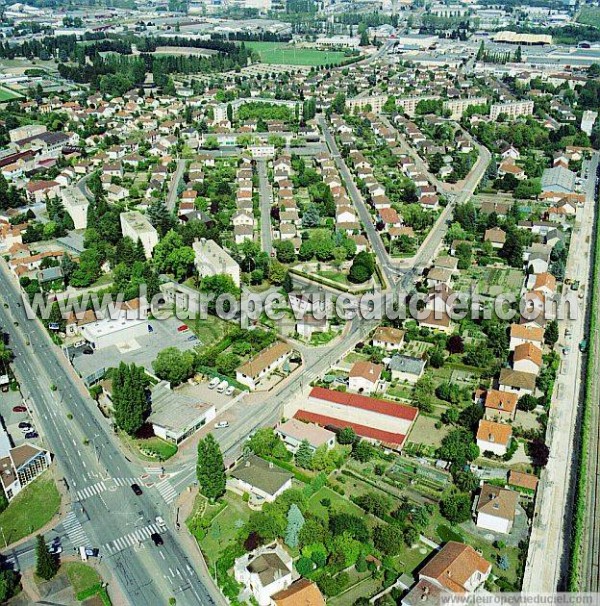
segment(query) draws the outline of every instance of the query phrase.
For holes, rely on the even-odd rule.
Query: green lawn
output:
[[[0,527],[3,531],[6,542],[10,544],[34,532],[49,522],[57,512],[60,505],[60,495],[50,473],[47,471],[16,496],[5,511],[0,514]]]
[[[309,501],[309,510],[315,515],[325,520],[328,520],[328,508],[320,502],[324,499],[330,499],[330,506],[332,511],[349,513],[361,516],[365,515],[363,511],[358,506],[327,487],[323,487],[312,495]]]
[[[206,507],[203,517],[209,517],[214,516],[209,526],[204,535],[199,541],[202,552],[209,558],[211,562],[215,561],[226,547],[233,542],[240,528],[249,518],[251,511],[247,504],[243,501],[242,497],[227,490],[224,498],[226,505],[224,509],[218,511],[219,506],[213,506],[212,508],[217,510],[216,515],[211,510],[211,506]]]
[[[101,578],[94,568],[86,564],[79,562],[65,562],[61,567],[66,573],[76,595],[88,590],[101,582]]]
[[[318,66],[328,64],[339,64],[347,58],[343,52],[333,51],[322,51],[317,49],[307,48],[298,48],[284,43],[270,42],[245,42],[245,45],[258,53],[260,58],[261,62],[269,64],[294,65],[301,66]]]
[[[19,99],[23,96],[5,88],[0,88],[0,102],[4,102],[11,101],[15,99]]]
[[[165,461],[175,455],[178,450],[177,446],[158,437],[150,437],[152,438],[138,439],[134,440],[135,445],[142,455],[152,460],[161,461]]]
[[[583,7],[576,21],[583,24],[589,25],[600,28],[600,7]]]
[[[222,338],[225,333],[227,322],[215,316],[210,316],[205,319],[197,318],[188,324],[193,333],[198,337],[199,344],[203,346],[209,346],[222,339]]]
[[[333,282],[336,282],[345,286],[347,286],[350,284],[344,274],[340,272],[329,270],[322,270],[316,272],[315,271],[316,275],[320,276]]]

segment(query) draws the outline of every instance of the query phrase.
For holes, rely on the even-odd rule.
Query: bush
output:
[[[309,575],[314,569],[315,565],[312,560],[306,557],[302,556],[296,561],[295,567],[297,571],[301,576],[305,577]]]

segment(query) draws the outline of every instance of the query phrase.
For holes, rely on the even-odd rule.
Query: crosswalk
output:
[[[141,479],[139,478],[134,477],[130,477],[128,478],[113,478],[112,480],[116,486],[120,487],[127,486],[131,486],[131,484],[140,483],[141,483]]]
[[[109,542],[102,546],[102,551],[109,555],[113,555],[129,547],[135,546],[148,539],[154,533],[161,533],[161,528],[156,524],[152,524],[141,528],[124,536]]]
[[[155,488],[156,487],[159,493],[165,501],[168,504],[172,503],[177,497],[177,493],[170,482],[168,478],[156,484]]]
[[[75,493],[76,499],[80,501],[87,499],[91,497],[99,494],[107,489],[105,482],[103,481],[97,483],[79,490]]]
[[[62,524],[68,536],[70,541],[74,548],[78,548],[87,545],[89,542],[86,534],[81,524],[77,518],[75,512],[71,511],[65,516]]]

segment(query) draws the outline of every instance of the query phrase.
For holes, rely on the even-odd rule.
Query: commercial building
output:
[[[360,111],[364,111],[370,108],[370,111],[378,114],[382,112],[385,103],[388,98],[384,95],[376,95],[372,96],[364,96],[346,100],[346,107],[350,114]]]
[[[519,33],[509,31],[500,31],[493,35],[494,42],[507,44],[530,45],[547,45],[552,44],[552,35]]]
[[[418,409],[411,406],[360,395],[329,390],[321,387],[314,387],[311,391],[308,398],[301,402],[299,410],[295,413],[294,418],[304,421],[316,423],[329,429],[334,428],[339,429],[350,427],[361,437],[399,451],[402,447],[411,428],[418,415]]]
[[[120,217],[122,233],[124,237],[130,237],[134,242],[141,241],[143,245],[146,257],[149,258],[152,256],[152,252],[159,240],[157,231],[143,214],[137,211],[131,211],[129,212],[121,213]]]
[[[162,380],[151,390],[151,401],[152,411],[147,421],[152,425],[155,435],[165,440],[178,444],[193,434],[216,417],[215,405],[200,401],[196,398],[186,394],[181,390],[172,390],[168,382]]]
[[[8,501],[12,500],[21,490],[35,479],[50,466],[52,459],[50,452],[32,444],[28,443],[12,448],[9,437],[4,428],[0,426],[0,469],[3,491]]]
[[[62,192],[61,196],[63,205],[73,222],[75,230],[86,229],[87,227],[87,217],[89,205],[89,202],[83,193],[76,187],[69,187]]]
[[[515,101],[504,103],[492,104],[490,111],[490,118],[496,121],[501,114],[506,115],[510,120],[520,116],[532,115],[534,110],[534,102],[530,100],[526,100],[524,101]]]
[[[576,176],[574,172],[562,166],[556,166],[556,167],[544,169],[541,179],[542,192],[573,193],[575,190]]]
[[[259,382],[284,364],[289,358],[293,350],[289,344],[279,341],[263,350],[253,358],[236,369],[236,380],[241,383],[247,386],[252,390],[256,389]]]
[[[136,338],[147,334],[148,330],[146,319],[134,317],[125,310],[120,310],[115,317],[107,317],[84,325],[80,327],[80,332],[83,338],[95,349],[102,349],[113,345],[118,346],[126,344],[129,346],[134,342]]]
[[[203,277],[222,274],[231,276],[235,285],[239,288],[241,283],[240,268],[237,262],[222,248],[215,241],[202,238],[201,240],[196,240],[193,244],[193,248],[195,255],[195,265],[200,277]]]
[[[581,126],[581,130],[589,136],[591,136],[592,130],[598,115],[598,113],[590,110],[585,110],[582,115]]]

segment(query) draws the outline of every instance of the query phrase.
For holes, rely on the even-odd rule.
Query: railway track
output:
[[[589,409],[589,433],[588,452],[581,455],[587,457],[587,482],[586,509],[583,544],[583,551],[580,589],[587,592],[598,592],[600,588],[600,430],[600,353],[600,254],[596,253],[589,281],[595,291],[589,293],[591,297],[590,322],[587,326],[589,346],[587,361],[586,376],[593,378],[587,382],[588,390],[587,396]],[[594,241],[592,250],[596,251],[598,235],[596,230],[593,234]],[[598,226],[598,217],[596,217],[596,229]]]

